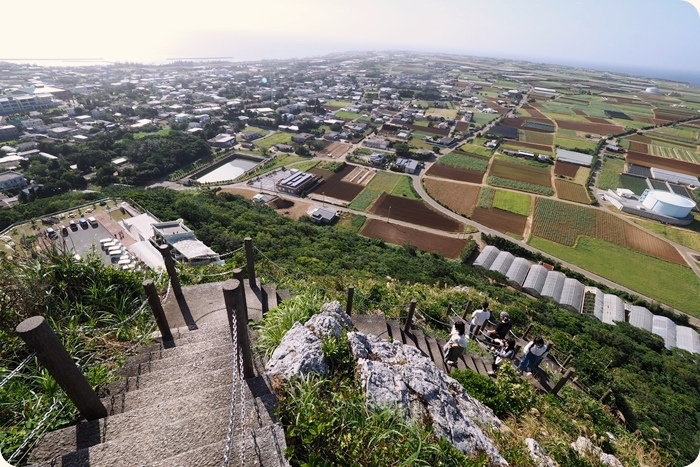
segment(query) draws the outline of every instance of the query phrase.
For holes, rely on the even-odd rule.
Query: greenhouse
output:
[[[676,347],[676,327],[675,323],[665,316],[654,315],[653,320],[652,333],[660,336],[663,338],[666,348],[669,349]]]
[[[617,322],[626,322],[624,303],[618,296],[610,294],[605,294],[603,298],[604,300],[603,309],[602,322],[613,325]]]
[[[558,303],[562,306],[574,312],[580,312],[582,308],[584,287],[578,280],[571,278],[566,278],[563,284],[563,288]]]
[[[489,268],[492,271],[496,271],[504,275],[506,274],[512,263],[514,259],[514,255],[512,253],[505,251],[501,251],[497,256]]]
[[[550,298],[552,301],[559,302],[563,288],[566,277],[564,274],[558,271],[549,271],[546,278],[541,294],[542,297]]]
[[[510,285],[517,288],[521,288],[527,276],[531,266],[531,263],[524,258],[519,257],[514,259],[508,270],[505,275]]]
[[[700,334],[690,327],[682,326],[676,326],[676,347],[692,353],[700,354]]]
[[[474,262],[472,266],[480,266],[487,269],[491,266],[500,252],[500,250],[492,245],[487,245],[482,251]]]
[[[530,269],[523,285],[523,289],[528,293],[539,298],[543,288],[549,271],[543,265],[533,265]]]
[[[629,322],[632,326],[652,332],[653,322],[653,314],[646,308],[641,306],[633,305],[630,309],[629,318]]]

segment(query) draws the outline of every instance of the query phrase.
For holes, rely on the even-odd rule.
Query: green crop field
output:
[[[326,102],[325,106],[335,108],[340,108],[349,107],[353,105],[353,102],[349,101],[334,100],[330,100]]]
[[[399,196],[414,200],[420,200],[421,198],[417,193],[413,187],[412,178],[405,176],[400,176],[397,182],[389,193],[396,196]]]
[[[467,143],[460,147],[459,149],[464,152],[471,153],[486,157],[491,157],[493,151],[481,145]]]
[[[478,126],[484,125],[498,118],[501,115],[497,114],[475,112],[473,115],[473,122]]]
[[[585,150],[589,150],[597,148],[597,140],[590,139],[568,138],[557,136],[554,144],[564,149],[574,150],[576,149]]]
[[[361,114],[352,112],[342,111],[339,110],[335,112],[335,116],[340,119],[347,120],[353,120],[361,116]]]
[[[628,189],[632,191],[637,195],[641,195],[644,190],[648,188],[645,178],[640,178],[625,174],[619,175],[620,187]]]
[[[603,163],[597,183],[597,187],[602,190],[615,189],[620,187],[620,175],[624,169],[624,161],[620,159],[615,159],[606,157]]]
[[[364,211],[368,209],[376,199],[385,192],[377,190],[366,188],[347,206],[351,209],[359,211]]]
[[[531,210],[532,198],[530,195],[501,190],[496,190],[492,205],[493,207],[508,211],[525,216],[529,216]]]
[[[439,158],[437,163],[443,165],[472,170],[480,172],[485,172],[487,171],[489,160],[477,157],[472,157],[465,155],[453,153],[449,153]]]
[[[260,149],[269,150],[273,146],[277,144],[289,144],[292,140],[292,134],[285,132],[278,132],[257,140],[256,139],[255,143]]]
[[[700,288],[700,280],[689,267],[682,266],[648,256],[630,249],[588,237],[580,237],[574,249],[538,237],[532,236],[528,243],[532,246],[560,259],[569,262],[660,302],[700,318],[700,303],[697,299]]]

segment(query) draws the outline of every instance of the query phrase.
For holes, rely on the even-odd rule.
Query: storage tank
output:
[[[687,218],[690,214],[690,211],[696,206],[695,202],[688,198],[671,192],[656,190],[645,190],[640,199],[644,207],[649,210],[663,215],[681,219]]]

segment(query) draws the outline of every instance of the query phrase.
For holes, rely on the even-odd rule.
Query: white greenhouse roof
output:
[[[512,253],[505,251],[501,251],[497,256],[492,264],[489,268],[490,270],[498,272],[505,275],[510,267],[514,259],[514,255]]]
[[[492,245],[488,245],[482,251],[474,262],[472,266],[480,266],[486,269],[488,269],[494,261],[500,252],[500,250]]]
[[[524,289],[533,295],[540,296],[545,283],[546,278],[549,271],[544,267],[544,266],[537,264],[539,265],[533,265],[530,269],[523,285]]]
[[[611,294],[605,294],[603,298],[604,300],[602,322],[613,325],[617,322],[625,322],[625,312],[624,303],[618,296]]]
[[[558,148],[556,152],[556,157],[557,161],[571,163],[588,167],[590,167],[592,163],[593,156],[587,154],[569,150]]]
[[[584,287],[578,280],[571,278],[566,278],[563,284],[563,288],[558,303],[563,306],[579,313],[582,307]]]
[[[522,286],[528,274],[529,270],[532,264],[524,258],[518,257],[513,260],[511,265],[505,275],[509,282],[513,285],[520,287]]]
[[[633,305],[630,309],[629,318],[629,322],[632,326],[652,332],[653,322],[653,314],[646,308],[641,306]]]
[[[700,334],[690,327],[682,326],[676,326],[676,346],[681,349],[693,353],[700,354]]]
[[[546,277],[546,279],[540,296],[551,298],[553,301],[558,302],[561,296],[565,279],[567,277],[562,273],[558,271],[549,271]]]
[[[665,347],[668,349],[672,348],[676,346],[676,327],[675,323],[665,316],[653,315],[653,322],[652,333],[660,336],[664,339]]]

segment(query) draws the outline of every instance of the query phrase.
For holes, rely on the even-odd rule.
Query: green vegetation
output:
[[[692,222],[690,226],[684,227],[677,227],[653,221],[648,221],[635,217],[631,217],[634,222],[653,232],[666,238],[671,241],[692,249],[696,251],[700,251],[700,223],[697,219]]]
[[[475,112],[473,115],[473,123],[479,126],[483,126],[493,121],[501,116],[498,114]]]
[[[543,251],[629,288],[643,295],[653,297],[668,305],[700,318],[700,304],[697,300],[697,290],[700,290],[700,280],[690,268],[648,256],[631,249],[618,246],[598,239],[580,236],[574,249],[536,236],[531,236],[529,244]],[[631,271],[644,271],[639,274],[632,274]]]
[[[629,189],[637,195],[641,195],[648,187],[646,179],[625,174],[620,174],[619,179],[619,187]]]
[[[384,171],[379,171],[370,181],[365,189],[350,203],[349,208],[363,211],[370,207],[375,200],[384,193],[405,197],[409,199],[419,200],[420,196],[415,191],[413,187],[411,178],[407,176]]]
[[[390,194],[397,196],[401,196],[410,199],[416,200],[420,200],[421,198],[414,189],[411,177],[405,176],[401,176],[392,190]]]
[[[494,188],[485,186],[480,189],[479,193],[479,197],[477,203],[477,207],[485,209],[489,209],[493,207],[496,191]]]
[[[349,107],[353,105],[353,102],[349,101],[334,100],[330,100],[326,102],[325,106],[335,108],[340,108]]]
[[[532,201],[531,196],[519,193],[501,190],[496,190],[495,197],[493,201],[493,207],[508,211],[525,216],[529,216],[531,209],[531,205]]]
[[[611,189],[613,190],[621,186],[620,175],[624,170],[624,160],[609,157],[605,157],[597,182],[598,189],[605,190]]]
[[[361,114],[352,112],[338,110],[338,111],[335,112],[335,116],[340,119],[347,120],[354,120],[359,117],[361,116]]]
[[[273,146],[277,144],[291,144],[293,134],[285,132],[277,132],[275,133],[255,141],[255,145],[259,148],[264,151],[269,150]]]
[[[458,149],[467,153],[476,154],[480,156],[486,157],[490,158],[493,153],[492,150],[477,144],[468,143],[463,145]]]
[[[136,139],[141,139],[147,136],[166,136],[171,132],[171,128],[164,128],[152,133],[144,132],[140,132],[134,133],[133,138]]]
[[[448,153],[438,159],[438,164],[450,166],[465,169],[472,170],[483,173],[487,170],[489,161],[486,159],[478,157],[471,157],[467,155],[454,153]]]
[[[488,184],[494,186],[530,192],[547,196],[551,196],[555,193],[551,188],[521,181],[507,179],[494,176],[488,176]]]
[[[366,188],[356,197],[355,197],[348,207],[355,210],[360,211],[364,211],[368,209],[374,202],[377,199],[384,193],[381,191]]]
[[[564,149],[565,149],[583,152],[587,152],[593,150],[597,148],[598,141],[591,139],[574,139],[561,137],[557,136],[555,140],[555,145]]]

